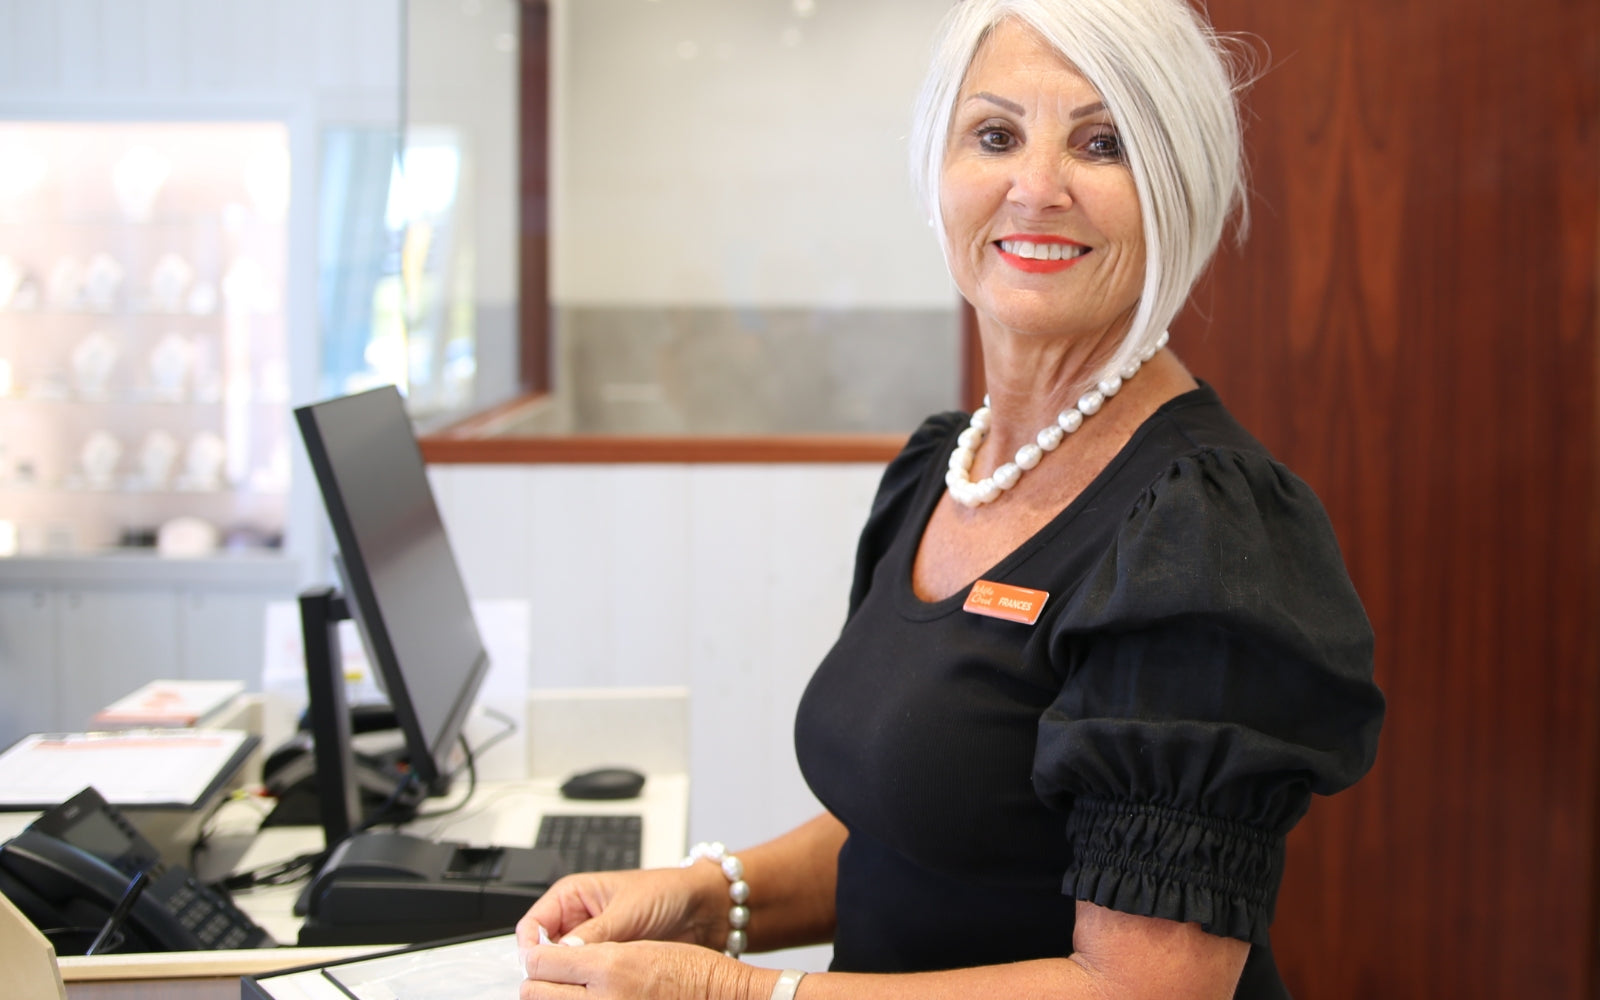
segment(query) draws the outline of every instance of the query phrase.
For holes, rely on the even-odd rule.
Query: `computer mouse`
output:
[[[643,774],[633,769],[622,767],[604,767],[573,774],[564,781],[560,787],[561,794],[568,799],[593,800],[628,799],[639,795],[646,780]]]

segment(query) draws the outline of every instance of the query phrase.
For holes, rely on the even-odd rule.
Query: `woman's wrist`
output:
[[[731,993],[711,995],[724,995],[741,1000],[796,1000],[796,994],[800,981],[808,973],[792,969],[780,970],[748,966],[741,963],[742,968],[749,971],[733,988]]]
[[[748,906],[750,887],[745,880],[742,862],[719,842],[702,842],[695,845],[679,865],[684,868],[705,868],[696,864],[701,860],[710,861],[714,865],[721,879],[714,883],[712,913],[720,912],[722,921],[719,935],[715,916],[710,916],[712,940],[708,944],[713,947],[720,947],[727,957],[739,958],[748,947],[748,929],[750,914]]]

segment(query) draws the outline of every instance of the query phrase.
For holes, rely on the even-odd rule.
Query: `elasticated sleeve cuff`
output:
[[[1265,942],[1283,869],[1284,839],[1242,823],[1205,817],[1169,807],[1079,798],[1068,821],[1068,836],[1074,848],[1075,863],[1067,872],[1062,886],[1066,895],[1117,911],[1199,924],[1207,933],[1255,942]]]

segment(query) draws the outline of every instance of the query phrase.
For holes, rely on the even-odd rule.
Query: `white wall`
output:
[[[951,308],[956,300],[935,241],[911,193],[906,142],[913,100],[927,61],[933,31],[949,0],[557,0],[555,26],[552,294],[558,305],[698,305]]]
[[[760,842],[815,814],[817,807],[795,765],[791,731],[795,706],[809,676],[843,624],[856,539],[883,469],[867,465],[432,466],[429,475],[473,599],[526,599],[532,608],[530,686],[687,685],[691,692],[691,840],[716,839],[738,846]]]

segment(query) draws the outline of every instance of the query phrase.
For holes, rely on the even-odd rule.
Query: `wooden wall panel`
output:
[[[1597,726],[1600,722],[1600,413],[1597,409],[1597,235],[1600,231],[1600,3],[1538,0],[1511,5],[1481,0],[1211,0],[1210,11],[1220,29],[1253,31],[1270,49],[1270,69],[1250,94],[1255,227],[1244,249],[1223,255],[1173,337],[1180,353],[1327,503],[1378,636],[1378,675],[1391,706],[1376,770],[1353,792],[1318,803],[1294,837],[1274,940],[1296,998],[1578,998],[1596,995]]]

